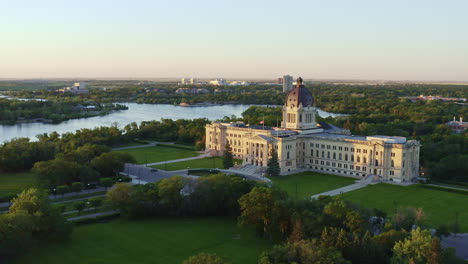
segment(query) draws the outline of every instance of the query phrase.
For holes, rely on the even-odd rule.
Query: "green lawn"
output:
[[[423,208],[428,220],[428,224],[436,228],[439,224],[446,223],[455,219],[455,215],[458,211],[458,216],[462,231],[468,232],[468,192],[464,193],[458,193],[432,188],[422,185],[413,185],[405,187],[401,186],[385,184],[372,185],[344,194],[345,198],[369,208],[377,208],[391,214],[395,211],[395,207],[409,206],[412,207]]]
[[[290,175],[271,178],[275,186],[277,186],[282,189],[288,192],[291,196],[299,198],[309,197],[313,195],[342,187],[353,184],[356,180],[356,179],[351,178],[325,174],[314,172],[304,172]],[[295,194],[297,189],[297,195]]]
[[[152,147],[147,147],[128,149],[122,150],[118,150],[118,152],[123,152],[128,153],[135,157],[138,164],[143,164],[147,163],[165,161],[197,156],[200,154],[189,149],[169,147],[165,146],[154,146]]]
[[[208,157],[210,158],[205,158],[193,160],[171,163],[160,165],[151,166],[151,167],[169,171],[180,170],[190,168],[223,168],[222,161],[222,157]],[[242,164],[242,160],[234,159],[234,163]]]
[[[13,195],[20,193],[24,189],[33,186],[35,182],[35,174],[28,172],[23,173],[0,173],[0,196]]]
[[[240,229],[237,225],[235,220],[224,218],[192,219],[125,220],[121,219],[102,224],[93,224],[76,227],[69,241],[52,245],[35,248],[18,259],[13,263],[20,264],[38,263],[59,264],[79,264],[83,263],[94,264],[111,263],[116,264],[133,263],[144,264],[148,263],[179,264],[185,259],[192,255],[202,252],[215,253],[227,259],[233,264],[256,263],[261,252],[271,246],[268,241],[256,237],[251,229]]]

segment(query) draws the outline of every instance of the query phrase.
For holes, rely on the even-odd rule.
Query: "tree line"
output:
[[[259,264],[301,263],[450,263],[464,263],[455,257],[452,249],[442,250],[438,236],[433,236],[425,224],[426,218],[421,208],[401,208],[391,217],[376,209],[364,208],[344,200],[340,197],[324,197],[300,200],[294,199],[282,190],[234,176],[216,174],[196,179],[190,179],[176,176],[151,184],[132,186],[126,183],[118,184],[108,191],[107,198],[110,204],[128,218],[191,217],[214,216],[224,216],[237,217],[240,226],[254,229],[258,236],[271,241],[275,246],[259,255]],[[202,253],[189,259],[185,263],[228,263],[228,261],[210,254]],[[446,231],[440,229],[439,235],[447,235]],[[207,262],[195,262],[200,259]]]
[[[69,102],[53,101],[31,100],[26,101],[22,100],[0,98],[0,125],[12,125],[18,122],[27,122],[36,119],[40,119],[54,123],[58,123],[67,120],[107,114],[113,111],[129,109],[126,106],[118,104],[107,103],[101,104],[91,104],[95,107],[92,111],[84,110],[84,108],[80,107],[80,103],[86,105],[83,101],[73,101]]]

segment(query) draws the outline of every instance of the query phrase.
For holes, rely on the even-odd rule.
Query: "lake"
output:
[[[121,128],[130,123],[134,122],[139,123],[143,121],[159,120],[162,118],[175,120],[181,119],[207,118],[211,120],[221,119],[225,116],[235,115],[240,117],[242,112],[252,105],[225,105],[184,107],[166,104],[151,104],[121,103],[128,106],[128,110],[116,112],[105,116],[99,116],[65,121],[59,124],[26,123],[7,126],[9,125],[0,125],[0,143],[16,137],[27,137],[32,140],[36,140],[36,135],[55,131],[61,134],[67,132],[72,132],[84,128],[92,128],[102,126],[110,126],[115,123]],[[329,113],[324,111],[318,110],[320,116],[324,117],[333,116],[340,116],[340,114]]]

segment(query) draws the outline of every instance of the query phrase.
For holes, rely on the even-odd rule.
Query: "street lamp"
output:
[[[53,189],[54,193],[54,198],[56,198],[56,193],[57,195],[56,190],[56,188]]]
[[[89,183],[87,184],[88,194],[90,194],[90,184]]]

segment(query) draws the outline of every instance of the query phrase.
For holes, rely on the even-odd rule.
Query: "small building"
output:
[[[462,117],[460,117],[459,121],[456,121],[455,116],[452,121],[447,122],[446,125],[449,126],[452,131],[456,133],[463,133],[467,128],[468,130],[468,122],[464,122]]]
[[[68,92],[75,94],[87,94],[90,92],[86,89],[87,85],[85,83],[81,83],[77,82],[78,83],[74,83],[73,86],[63,88],[58,90],[58,91],[63,93]]]

